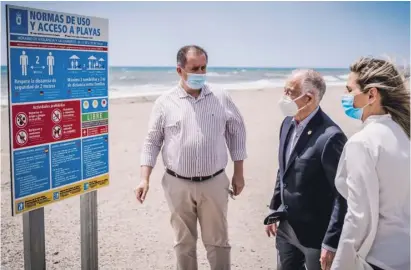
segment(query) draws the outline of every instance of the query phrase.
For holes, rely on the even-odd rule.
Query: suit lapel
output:
[[[279,148],[280,146],[279,153],[280,172],[283,174],[285,170],[285,155],[287,138],[289,135],[292,125],[292,123],[290,119],[287,119],[287,120],[284,124],[281,134],[280,138],[280,143]]]
[[[319,125],[321,121],[322,117],[321,116],[322,112],[320,108],[317,112],[305,127],[300,136],[291,154],[283,175],[285,175],[290,167],[291,164],[295,161],[296,157],[300,154],[307,144],[307,143],[313,134],[313,130],[315,130],[315,127]]]

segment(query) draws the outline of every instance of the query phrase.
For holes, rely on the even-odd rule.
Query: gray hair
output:
[[[321,101],[326,91],[326,84],[321,74],[318,72],[314,70],[310,69],[297,69],[292,72],[291,76],[295,78],[301,78],[300,85],[300,87],[303,93],[307,93],[309,92],[315,95],[318,102]]]
[[[207,62],[208,60],[208,55],[205,49],[197,45],[187,45],[183,47],[179,49],[179,50],[177,53],[177,64],[182,67],[184,68],[186,64],[187,60],[187,53],[192,50],[198,55],[204,54],[206,58]]]

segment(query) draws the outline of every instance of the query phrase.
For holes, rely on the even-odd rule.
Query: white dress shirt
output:
[[[313,111],[304,119],[300,122],[298,124],[294,117],[292,120],[293,130],[290,139],[286,147],[286,165],[288,162],[290,157],[292,152],[293,152],[294,148],[307,125],[319,110],[319,106],[317,106],[317,108]]]
[[[204,86],[198,98],[191,97],[179,84],[160,96],[155,102],[150,119],[149,129],[142,148],[141,157],[141,165],[154,167],[161,150],[164,166],[178,174],[186,177],[209,176],[226,167],[228,161],[227,148],[233,161],[243,160],[247,159],[246,144],[246,131],[243,117],[227,91],[219,89],[211,89],[209,85]]]
[[[338,168],[336,178],[336,187],[343,197],[347,199],[348,209],[336,255],[331,270],[355,270],[372,269],[366,262],[387,270],[410,270],[410,140],[400,126],[392,120],[391,116],[387,114],[378,116],[371,116],[366,119],[362,130],[351,137],[348,141],[343,151]]]

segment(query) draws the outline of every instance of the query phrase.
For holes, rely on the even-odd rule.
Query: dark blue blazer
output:
[[[276,211],[279,207],[286,209],[286,218],[294,230],[301,244],[306,247],[320,249],[323,243],[332,248],[337,248],[347,208],[346,200],[339,194],[335,187],[334,181],[340,157],[347,138],[339,126],[330,119],[320,108],[306,126],[295,146],[286,167],[285,156],[286,146],[291,135],[292,117],[285,118],[280,128],[279,167],[273,196],[269,208]]]

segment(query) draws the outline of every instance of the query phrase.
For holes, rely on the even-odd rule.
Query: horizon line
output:
[[[217,66],[207,66],[207,68],[253,68],[274,69],[349,69],[349,67],[322,67],[318,66],[318,67],[297,66],[219,66],[215,65]],[[177,66],[171,66],[165,65],[166,66],[161,66],[151,65],[153,66],[147,65],[148,66],[138,65],[134,66],[130,65],[109,65],[109,68],[174,68]],[[5,64],[6,65],[2,64],[1,67],[6,67],[9,65]]]

